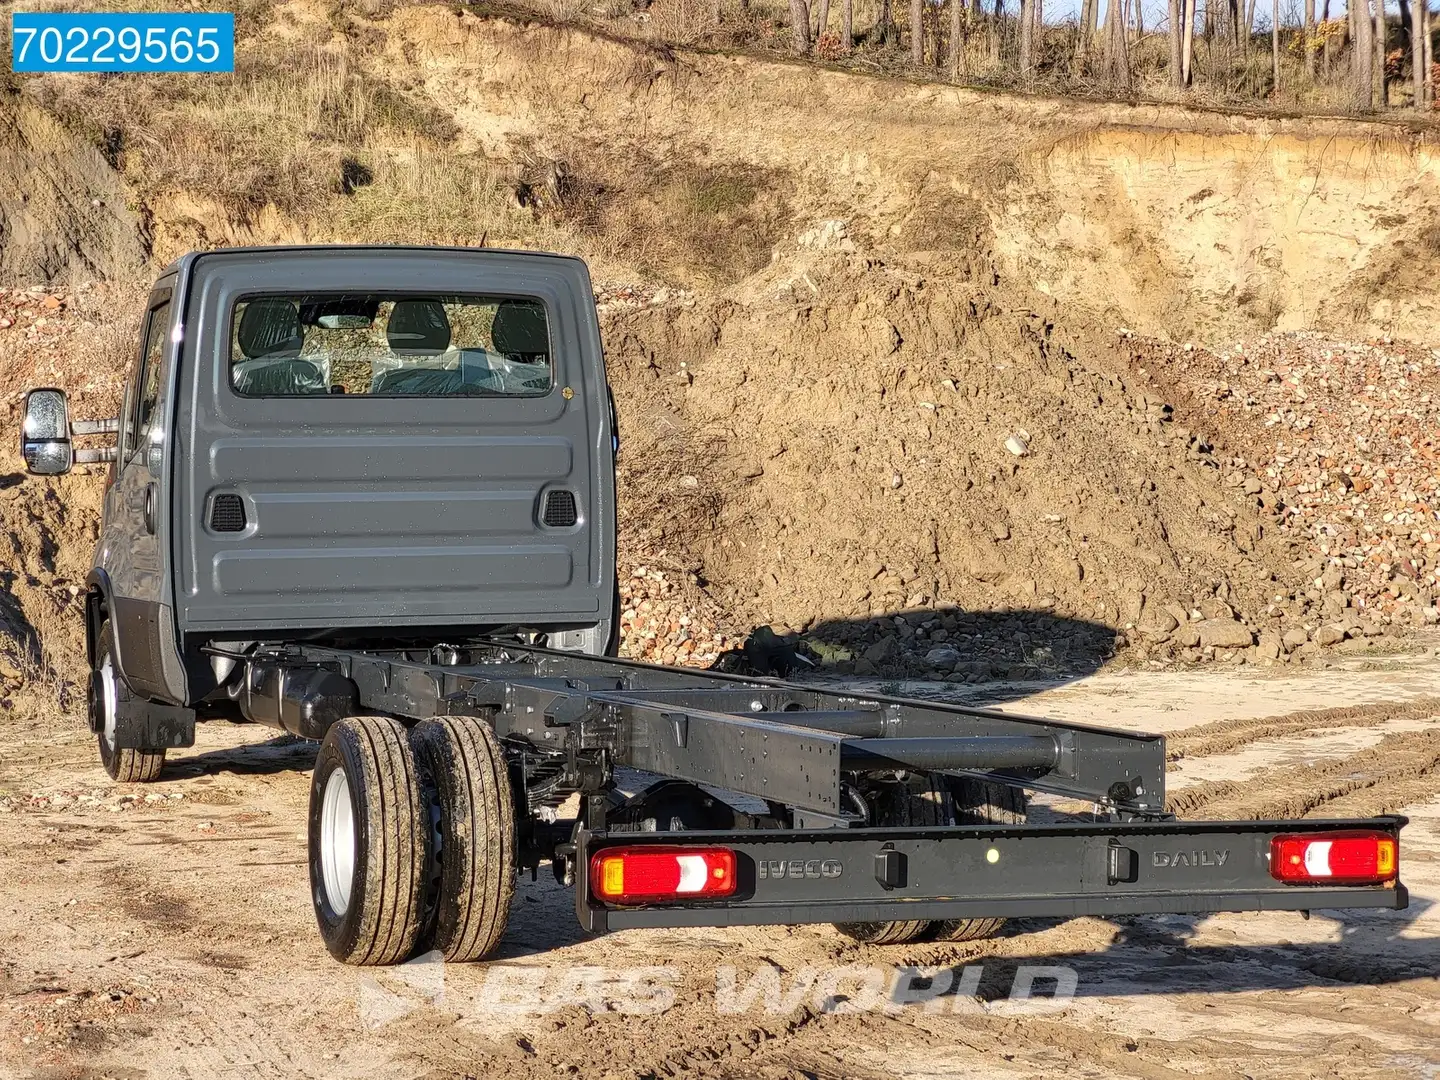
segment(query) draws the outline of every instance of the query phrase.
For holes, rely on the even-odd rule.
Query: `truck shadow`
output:
[[[741,648],[722,655],[714,667],[726,672],[808,680],[842,681],[855,688],[967,704],[995,704],[1029,696],[1057,684],[1098,672],[1115,654],[1115,631],[1104,624],[1032,610],[969,611],[957,608],[903,610],[863,619],[824,619],[802,632],[778,632],[767,626],[757,627]]]
[[[1432,900],[1412,895],[1407,910],[1315,911],[1310,923],[1302,923],[1300,913],[1274,913],[1265,917],[1295,919],[1297,935],[1316,936],[1315,923],[1328,928],[1336,940],[1203,944],[1194,942],[1208,916],[1136,916],[1110,920],[1117,933],[1108,947],[1094,951],[1027,952],[1024,956],[985,955],[966,962],[982,965],[982,978],[976,995],[983,1001],[1009,1000],[1033,976],[1036,1008],[1057,1007],[1063,1003],[1048,998],[1073,975],[1073,997],[1104,998],[1267,990],[1295,990],[1338,985],[1381,986],[1433,978],[1440,969],[1440,937],[1401,936],[1434,907]],[[1064,920],[1011,920],[1004,936],[1019,936],[1062,925]],[[1006,950],[1001,940],[997,953]]]

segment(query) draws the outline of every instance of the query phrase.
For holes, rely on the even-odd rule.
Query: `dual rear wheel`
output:
[[[330,727],[319,753],[312,780],[309,822],[310,873],[313,903],[322,938],[333,957],[349,964],[387,965],[433,949],[456,963],[481,959],[495,949],[505,928],[514,887],[514,809],[507,767],[498,741],[488,723],[467,717],[438,717],[407,728],[387,716],[346,718]]]

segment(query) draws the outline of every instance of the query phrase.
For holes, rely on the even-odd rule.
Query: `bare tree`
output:
[[[1034,0],[1020,0],[1019,25],[1018,29],[1019,43],[1019,67],[1021,76],[1027,78],[1032,74],[1033,16]]]
[[[1387,27],[1385,11],[1385,0],[1375,0],[1374,46],[1375,50],[1375,65],[1378,91],[1376,101],[1382,109],[1387,103],[1386,61]]]
[[[1372,107],[1373,64],[1374,56],[1373,41],[1373,27],[1368,0],[1350,0],[1350,6],[1353,10],[1354,32],[1354,47],[1352,51],[1352,75],[1354,94],[1354,102],[1357,108],[1367,111]]]
[[[844,0],[842,23],[842,50],[848,54],[853,48],[853,0]]]
[[[810,37],[809,14],[807,0],[789,0],[789,4],[792,21],[792,27],[794,35],[794,48],[797,53],[805,54],[809,52],[811,46]]]
[[[818,52],[820,39],[824,37],[828,27],[830,0],[820,0],[818,8],[818,15],[816,27],[816,48]]]
[[[1182,53],[1182,83],[1183,87],[1189,87],[1192,81],[1193,42],[1195,18],[1195,0],[1181,0],[1181,5],[1184,12],[1183,46]]]
[[[1278,94],[1280,87],[1280,40],[1279,33],[1280,15],[1279,0],[1272,0],[1272,26],[1271,30],[1272,52],[1272,82],[1273,92]]]
[[[1170,58],[1170,68],[1171,78],[1176,88],[1184,88],[1184,75],[1182,69],[1182,20],[1183,0],[1169,0],[1168,7]]]
[[[952,79],[959,80],[961,73],[962,41],[962,23],[964,7],[964,0],[949,0],[950,6],[950,66]]]
[[[1435,61],[1431,19],[1428,0],[1421,0],[1421,35],[1425,53],[1422,65],[1426,89],[1425,97],[1428,102],[1434,103],[1437,88],[1433,78]]]
[[[1091,24],[1095,6],[1099,0],[1083,0],[1079,20],[1075,54],[1072,69],[1076,75],[1083,73],[1088,56],[1091,39]],[[1172,5],[1176,0],[1171,0]]]
[[[1316,71],[1316,57],[1314,48],[1316,0],[1305,0],[1304,9],[1304,49],[1306,69],[1313,81]]]
[[[1107,0],[1105,27],[1105,76],[1114,87],[1128,88],[1130,83],[1130,69],[1123,0]]]
[[[911,41],[911,60],[916,65],[922,65],[924,61],[924,33],[923,29],[924,7],[923,0],[911,0],[910,11]]]

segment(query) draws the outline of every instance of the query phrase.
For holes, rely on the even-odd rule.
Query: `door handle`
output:
[[[144,521],[147,531],[152,535],[156,533],[156,485],[153,481],[146,484],[144,491]]]

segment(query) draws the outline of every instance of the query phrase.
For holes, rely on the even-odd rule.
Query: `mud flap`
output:
[[[117,704],[115,744],[116,749],[158,750],[164,748],[180,748],[193,746],[195,739],[196,714],[194,709],[155,703],[138,697]]]

